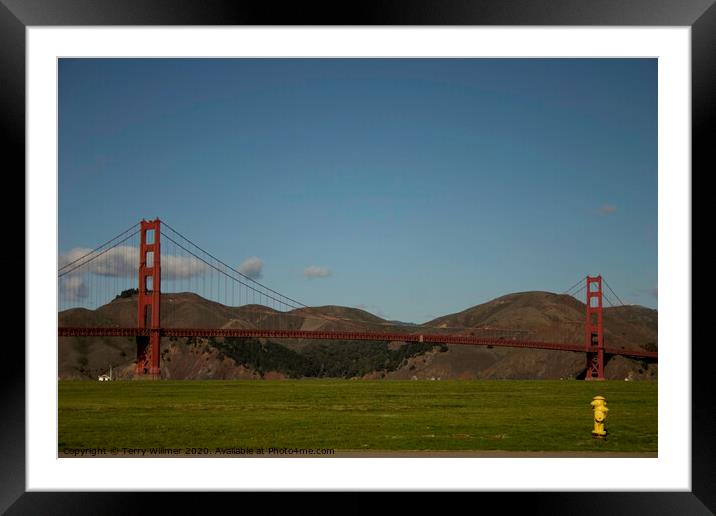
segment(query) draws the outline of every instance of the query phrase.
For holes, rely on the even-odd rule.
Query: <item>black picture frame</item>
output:
[[[391,0],[376,2],[340,3],[288,3],[280,8],[269,2],[175,0],[0,0],[0,102],[5,140],[5,163],[14,158],[5,173],[25,170],[25,29],[30,26],[143,25],[171,26],[176,25],[454,25],[673,26],[691,26],[692,51],[692,179],[713,170],[716,81],[716,7],[713,0],[489,0]],[[481,497],[496,498],[502,511],[524,510],[536,514],[708,514],[716,512],[716,428],[710,384],[710,341],[692,339],[692,490],[688,492],[604,492],[595,497],[595,493],[481,493]],[[49,493],[25,492],[25,355],[12,351],[12,367],[6,367],[1,377],[3,413],[0,417],[0,510],[12,514],[126,514],[159,501],[165,514],[172,505],[179,512],[206,511],[207,493]],[[213,504],[239,495],[246,505],[245,493],[211,495]]]

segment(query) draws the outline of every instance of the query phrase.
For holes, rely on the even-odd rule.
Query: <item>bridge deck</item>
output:
[[[536,341],[530,341],[459,335],[389,333],[332,331],[269,330],[253,329],[191,328],[163,328],[155,330],[126,327],[60,327],[57,334],[61,337],[74,336],[148,336],[154,331],[159,331],[160,335],[166,337],[243,337],[283,339],[338,340],[393,341],[487,346],[551,350],[577,352],[596,351],[596,347],[590,350],[585,349],[584,344],[564,344]],[[658,352],[609,348],[605,346],[604,353],[632,357],[658,359]]]

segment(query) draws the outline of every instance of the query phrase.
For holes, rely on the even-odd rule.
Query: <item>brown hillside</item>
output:
[[[451,333],[489,332],[499,328],[511,338],[571,343],[580,343],[584,341],[585,304],[570,296],[544,292],[526,292],[506,295],[483,304],[427,322],[423,326]],[[584,354],[539,350],[511,350],[501,353],[493,349],[488,359],[483,348],[457,349],[459,346],[449,346],[449,352],[428,357],[428,362],[415,369],[425,377],[458,377],[471,376],[464,369],[464,361],[481,359],[471,371],[475,378],[575,378],[584,371]],[[626,306],[604,309],[605,346],[618,349],[657,349],[657,311],[643,307]],[[615,356],[605,367],[606,378],[621,379],[628,377],[632,379],[655,377],[656,364],[646,365],[638,361]]]
[[[467,309],[458,313],[444,316],[425,323],[424,326],[443,328],[456,327],[515,327],[527,329],[538,327],[548,327],[557,323],[576,322],[581,323],[584,318],[584,304],[570,296],[555,294],[547,292],[525,292],[506,295],[485,303]]]
[[[466,333],[475,328],[485,330],[496,328],[526,332],[526,340],[543,340],[580,343],[584,341],[585,304],[570,296],[544,292],[526,292],[506,295],[483,304],[469,308],[461,312],[441,317],[425,323],[425,327],[438,328],[456,333]],[[605,307],[604,316],[605,345],[612,348],[631,349],[656,349],[658,341],[657,336],[657,311],[640,306]]]

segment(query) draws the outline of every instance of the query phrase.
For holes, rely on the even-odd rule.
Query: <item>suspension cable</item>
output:
[[[251,286],[232,276],[227,273],[186,248],[167,235],[163,236],[185,251],[198,259],[216,271],[241,284],[255,292],[266,296],[267,297],[284,305],[289,306],[294,309],[298,309],[298,306],[294,306],[279,299],[277,299]],[[290,299],[274,291],[271,291],[278,295],[287,299]],[[228,269],[234,271],[230,267],[226,266]],[[213,279],[212,281],[212,288],[213,286]],[[211,256],[208,252],[207,255]]]
[[[611,300],[606,294],[606,292],[602,292],[602,298],[606,300],[609,303],[610,307],[614,307],[615,305]]]
[[[174,229],[170,225],[163,221],[162,222],[163,225],[201,251],[224,266],[246,279],[279,296],[305,308],[309,308],[309,306],[296,300],[282,294],[266,286],[235,269],[217,258]],[[289,304],[288,302],[283,304]]]
[[[578,281],[573,285],[569,288],[562,292],[562,294],[567,294],[573,289],[577,286],[581,284],[583,285],[584,279],[585,278],[580,278],[580,280]]]
[[[604,282],[607,286],[610,291],[616,298],[622,306],[625,306],[621,299],[619,297],[612,289],[606,280],[607,279],[603,279]]]
[[[581,288],[574,292],[568,295],[570,295],[576,298],[576,296],[584,290],[585,290],[586,286],[587,285],[583,285]]]

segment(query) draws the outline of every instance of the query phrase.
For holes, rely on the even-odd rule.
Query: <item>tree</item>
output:
[[[138,294],[139,290],[135,288],[131,288],[121,292],[121,293],[117,295],[114,299],[126,298],[130,298],[133,296]]]

